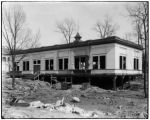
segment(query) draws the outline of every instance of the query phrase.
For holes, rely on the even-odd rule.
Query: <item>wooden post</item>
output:
[[[129,76],[129,85],[130,87],[131,76]]]
[[[89,83],[91,86],[91,80],[89,76]]]
[[[51,86],[52,84],[52,74],[51,76]]]
[[[67,77],[65,77],[65,84],[67,81]]]
[[[72,75],[71,77],[71,85],[72,83]]]
[[[121,86],[123,90],[123,82],[125,75],[124,75],[122,76],[121,77]]]
[[[116,90],[116,80],[117,76],[116,74],[113,78],[113,90]]]

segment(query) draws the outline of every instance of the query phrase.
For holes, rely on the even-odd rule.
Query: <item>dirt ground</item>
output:
[[[61,111],[57,109],[53,110],[45,109],[47,108],[31,108],[30,106],[26,107],[20,106],[10,105],[12,98],[16,98],[30,104],[30,102],[36,101],[40,101],[45,104],[47,103],[54,104],[58,101],[63,99],[62,98],[64,97],[64,103],[83,109],[85,111],[91,111],[96,114],[96,116],[92,116],[90,117],[103,118],[148,118],[147,110],[148,108],[147,104],[147,100],[144,96],[143,87],[143,81],[141,80],[131,81],[130,83],[131,85],[129,89],[123,90],[119,90],[115,91],[111,90],[106,90],[99,88],[95,86],[91,86],[85,90],[81,90],[82,85],[73,85],[71,89],[66,90],[56,89],[51,88],[51,85],[45,82],[41,81],[35,81],[27,80],[19,78],[16,79],[16,89],[12,91],[11,84],[11,78],[9,78],[3,77],[2,88],[2,117],[5,118],[90,118],[86,116],[85,116],[75,113]],[[71,101],[73,97],[76,97],[80,99],[80,102],[73,102]]]

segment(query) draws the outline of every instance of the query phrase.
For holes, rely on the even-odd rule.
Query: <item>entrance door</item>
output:
[[[39,59],[35,59],[34,61],[33,59],[33,69],[34,75],[35,73],[38,74],[40,73],[40,67],[41,61]]]
[[[78,69],[82,70],[86,70],[84,69],[88,68],[87,64],[88,66],[87,62],[88,64],[88,58],[87,60],[88,56],[76,56],[75,59],[75,69],[80,70]]]
[[[34,65],[34,74],[37,73],[41,72],[40,71],[40,65]]]

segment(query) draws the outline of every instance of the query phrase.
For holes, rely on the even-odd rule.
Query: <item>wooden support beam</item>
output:
[[[121,77],[121,87],[123,90],[123,81],[125,77],[125,75],[124,75],[122,76]]]
[[[52,84],[52,75],[50,76],[51,80],[51,86]]]
[[[89,83],[91,86],[91,80],[89,76]]]
[[[65,77],[65,82],[67,82],[67,77]]]
[[[71,85],[72,83],[72,75],[71,77]]]
[[[116,82],[117,76],[116,74],[113,78],[113,90],[116,90]]]

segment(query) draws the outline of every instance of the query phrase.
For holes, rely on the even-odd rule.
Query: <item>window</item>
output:
[[[10,58],[8,56],[8,61],[10,61]]]
[[[49,60],[45,60],[45,70],[49,70]]]
[[[33,64],[40,64],[42,62],[39,60],[35,60],[34,59]]]
[[[93,69],[98,69],[98,56],[93,56]]]
[[[68,69],[68,58],[64,58],[64,69]]]
[[[33,64],[36,64],[36,60],[35,61],[34,59]]]
[[[6,57],[2,57],[2,61],[6,62]]]
[[[37,60],[37,64],[40,64],[41,61],[39,60]]]
[[[50,60],[45,60],[45,70],[53,70],[54,66],[53,63],[53,59],[48,59]]]
[[[105,63],[106,65],[105,58],[106,60],[105,56],[100,56],[100,69],[105,69],[106,66]]]
[[[104,55],[102,56],[93,56],[93,69],[105,69],[106,67],[106,56]]]
[[[134,70],[138,70],[139,68],[139,59],[135,58],[134,59]]]
[[[54,68],[54,63],[52,58],[50,61],[50,70],[53,70]]]
[[[23,71],[29,71],[29,61],[23,61]]]
[[[81,57],[81,61],[80,66],[81,64],[81,69],[85,69],[85,61],[86,63],[85,57]]]
[[[64,70],[68,69],[68,58],[60,58],[59,61],[59,70]]]
[[[126,57],[124,56],[120,56],[120,69],[126,69]]]
[[[62,70],[63,68],[63,59],[59,59],[59,70]]]
[[[15,71],[19,71],[19,69],[18,62],[15,62]]]

